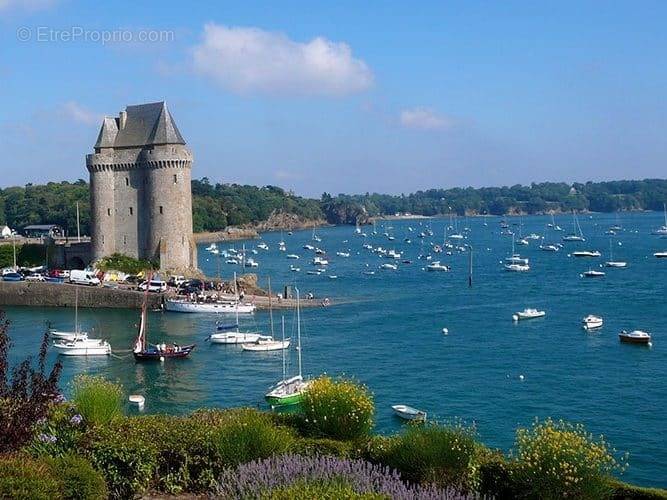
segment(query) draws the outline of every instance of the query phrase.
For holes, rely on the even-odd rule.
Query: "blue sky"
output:
[[[91,151],[102,115],[115,115],[128,104],[165,100],[195,156],[194,176],[225,182],[279,185],[303,195],[371,191],[397,193],[432,187],[506,185],[544,181],[578,181],[665,176],[667,152],[667,29],[667,1],[531,2],[527,1],[393,2],[82,2],[74,0],[0,0],[0,110],[1,186],[85,178],[84,155]],[[101,42],[106,35],[123,40]],[[162,38],[154,43],[140,37]]]

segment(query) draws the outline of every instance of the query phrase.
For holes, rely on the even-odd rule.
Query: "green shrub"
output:
[[[476,491],[479,481],[479,468],[480,456],[485,449],[477,442],[474,429],[459,423],[446,426],[434,423],[410,426],[401,434],[392,438],[385,446],[383,450],[376,450],[380,462],[399,471],[404,479],[417,483],[432,483],[442,486],[452,486],[466,490]]]
[[[492,498],[506,499],[513,498],[521,498],[526,488],[517,483],[512,473],[512,463],[508,462],[501,453],[492,457],[488,457],[481,462],[479,475],[480,477],[478,490],[480,494]]]
[[[529,494],[545,499],[553,499],[567,497],[589,499],[607,498],[613,493],[608,478],[614,471],[623,470],[610,451],[607,444],[602,437],[596,439],[584,430],[584,426],[568,424],[562,421],[556,422],[548,418],[543,422],[535,421],[531,428],[521,428],[517,430],[516,441],[516,467],[512,468],[516,479],[527,487]]]
[[[123,391],[121,386],[115,383],[108,381],[101,377],[94,376],[82,375],[75,378],[73,382],[73,401],[77,409],[88,424],[95,425],[102,425],[107,424],[122,415],[123,403]]]
[[[119,253],[115,253],[111,255],[103,258],[96,263],[96,267],[102,271],[118,271],[129,274],[137,274],[147,270],[159,269],[159,262],[155,262],[147,260],[136,259],[132,257]]]
[[[381,494],[373,493],[357,493],[350,485],[343,481],[298,481],[288,486],[271,490],[266,492],[261,495],[261,500],[311,500],[315,499],[322,500],[389,500],[390,497]]]
[[[341,458],[353,458],[355,451],[354,443],[349,441],[342,441],[323,438],[298,438],[295,442],[291,450],[297,454],[307,456],[333,456]]]
[[[252,461],[269,457],[273,455],[286,453],[294,444],[295,438],[293,431],[287,428],[275,425],[271,416],[252,410],[246,410],[237,413],[228,420],[218,426],[214,435],[214,444],[222,464],[227,467],[234,466]]]
[[[373,426],[374,406],[373,399],[367,388],[348,380],[334,380],[325,376],[312,381],[303,398],[302,407],[307,426],[314,435],[324,437],[343,440],[356,439],[368,435]]]
[[[63,497],[68,500],[103,500],[108,497],[108,493],[105,481],[103,475],[92,466],[90,462],[83,457],[71,454],[53,459],[51,461],[53,471],[57,471],[57,474],[63,484]]]
[[[612,479],[610,481],[610,485],[613,490],[611,497],[612,500],[667,500],[667,490],[655,488],[645,488],[636,486]]]
[[[126,498],[145,491],[149,486],[157,468],[157,452],[155,444],[150,442],[150,435],[144,439],[137,439],[132,436],[124,435],[119,427],[113,426],[98,427],[90,437],[87,447],[86,452],[94,467],[102,472],[106,480],[110,495],[114,497]]]
[[[63,498],[63,486],[47,463],[24,455],[6,455],[0,457],[0,498],[20,500],[47,500]]]

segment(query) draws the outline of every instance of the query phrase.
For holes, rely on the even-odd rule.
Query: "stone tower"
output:
[[[196,251],[192,227],[191,170],[193,158],[164,102],[126,106],[117,117],[105,117],[92,154],[85,156],[90,178],[92,236],[92,256],[95,260],[117,252],[136,258],[155,260],[159,258],[161,270],[188,270],[197,268]]]

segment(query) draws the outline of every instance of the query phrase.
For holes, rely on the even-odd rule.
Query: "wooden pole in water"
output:
[[[469,287],[473,287],[473,249],[471,245],[467,245],[469,246],[469,277],[468,281]]]

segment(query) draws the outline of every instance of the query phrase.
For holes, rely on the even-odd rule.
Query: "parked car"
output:
[[[22,275],[16,272],[8,272],[2,274],[2,280],[5,281],[11,281],[15,282],[22,281],[24,279]]]
[[[186,278],[183,276],[171,276],[167,283],[169,286],[174,287],[178,287],[187,282]]]
[[[101,283],[99,279],[94,272],[90,271],[82,270],[71,270],[69,278],[69,283],[93,286],[97,286]]]
[[[45,282],[46,280],[45,276],[40,273],[33,273],[31,274],[30,274],[25,277],[25,281],[32,282]]]
[[[146,281],[142,282],[139,286],[139,290],[144,291],[148,290],[150,292],[165,292],[167,289],[167,283],[163,281],[159,280],[152,280],[150,281]]]

